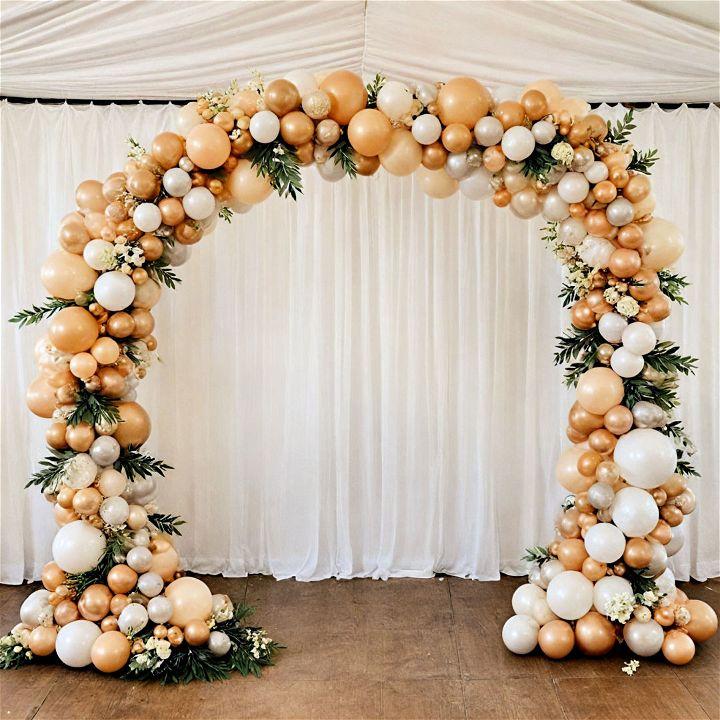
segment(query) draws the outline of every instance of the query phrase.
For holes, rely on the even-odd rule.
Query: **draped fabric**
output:
[[[148,451],[177,467],[159,485],[159,507],[188,519],[178,546],[190,569],[234,575],[257,572],[306,580],[334,576],[430,576],[435,570],[480,579],[497,578],[499,570],[521,572],[524,547],[551,539],[553,521],[564,493],[554,480],[553,465],[565,444],[566,413],[573,399],[552,359],[554,339],[569,321],[556,296],[561,282],[560,270],[539,239],[540,220],[521,221],[508,212],[458,196],[440,202],[425,198],[411,179],[377,175],[328,185],[313,169],[304,173],[305,193],[296,203],[274,197],[203,240],[178,272],[184,281],[177,291],[166,291],[155,311],[160,359],[140,388],[139,399],[154,420]],[[648,108],[637,114],[636,146],[660,148],[661,159],[654,172],[659,216],[671,218],[686,231],[687,249],[677,268],[694,282],[687,292],[690,308],[676,308],[667,335],[701,360],[698,375],[681,383],[682,417],[700,449],[694,460],[704,478],[690,483],[698,496],[698,510],[686,520],[688,543],[673,563],[680,578],[718,576],[718,464],[718,163],[720,110]],[[42,258],[53,248],[59,219],[72,208],[75,184],[122,167],[127,134],[148,145],[156,132],[173,127],[174,107],[23,105],[2,102],[2,318],[45,297],[38,278]],[[24,390],[34,376],[33,347],[43,331],[37,327],[20,331],[2,321],[1,539],[3,583],[36,577],[49,556],[54,527],[50,505],[22,487],[44,453],[45,420],[34,418],[24,407]],[[601,107],[600,112],[616,119],[624,109]]]
[[[174,99],[190,97],[210,87],[225,86],[232,76],[246,81],[255,67],[271,78],[298,67],[329,71],[342,66],[370,77],[379,71],[404,80],[444,80],[457,75],[473,75],[493,88],[505,85],[518,89],[534,78],[552,78],[569,94],[579,94],[592,101],[708,102],[720,99],[718,84],[718,6],[716,2],[677,3],[698,19],[698,23],[672,16],[673,4],[598,0],[582,2],[549,2],[545,0],[462,2],[332,0],[285,2],[146,0],[139,2],[112,0],[16,1],[2,3],[1,89],[5,96],[110,99]]]

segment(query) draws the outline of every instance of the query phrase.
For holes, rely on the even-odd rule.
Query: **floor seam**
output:
[[[697,704],[700,709],[704,714],[708,720],[713,720],[709,714],[705,709],[699,698],[697,698],[691,688],[687,686],[685,680],[676,673],[675,674],[676,678],[680,681],[683,686]]]
[[[50,686],[44,696],[42,700],[33,713],[25,720],[33,720],[37,715],[40,711],[45,702],[54,688],[58,681],[57,678]]]
[[[460,683],[461,694],[463,705],[463,712],[465,720],[468,720],[468,712],[461,662],[459,648],[458,637],[457,637],[451,584],[448,578],[446,578],[448,598],[451,615],[451,627],[458,665],[458,676]]]
[[[565,708],[561,700],[557,683],[557,678],[551,676],[551,680],[553,688],[554,693],[557,700],[563,716],[563,720],[568,720],[568,716]]]

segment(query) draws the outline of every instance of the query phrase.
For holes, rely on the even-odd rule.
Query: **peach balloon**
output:
[[[121,402],[116,405],[122,421],[113,435],[122,448],[126,448],[130,445],[141,445],[145,443],[150,435],[151,427],[150,417],[142,406],[135,402]]]
[[[163,132],[155,137],[152,144],[151,153],[153,157],[161,167],[167,170],[176,166],[185,152],[185,143],[183,138],[175,133],[171,132]]]
[[[57,631],[55,627],[46,627],[41,625],[33,629],[30,635],[28,647],[33,654],[42,657],[48,656],[54,651],[57,637]]]
[[[57,298],[71,300],[80,292],[86,292],[92,289],[98,274],[86,264],[82,256],[62,250],[58,250],[50,255],[41,266],[41,282],[49,294]]]
[[[578,461],[582,455],[586,452],[583,448],[576,447],[572,447],[565,450],[561,455],[556,466],[556,478],[561,485],[571,493],[586,492],[595,481],[593,477],[586,477],[581,474],[578,469]]]
[[[362,79],[356,74],[346,70],[340,70],[330,73],[322,82],[319,88],[327,94],[330,100],[330,110],[327,116],[341,125],[347,125],[353,116],[366,107],[368,95]]]
[[[93,315],[83,308],[75,306],[71,306],[61,310],[52,318],[48,334],[50,342],[62,352],[73,353],[79,353],[88,350],[97,339],[99,331],[97,320]]]
[[[108,203],[103,194],[103,183],[97,180],[87,180],[82,182],[77,186],[75,194],[76,204],[81,211],[92,211],[103,212]]]
[[[702,601],[694,599],[691,599],[686,601],[686,608],[690,612],[691,618],[690,622],[684,628],[692,640],[696,642],[703,642],[709,639],[717,632],[718,626],[718,618],[713,608],[708,604]]]
[[[632,203],[638,203],[645,199],[650,194],[651,190],[650,180],[644,174],[637,174],[630,177],[629,181],[623,189],[623,196]]]
[[[624,386],[621,378],[610,368],[596,367],[585,372],[579,379],[576,390],[577,401],[588,412],[599,415],[603,415],[615,406],[620,404],[624,396]]]
[[[491,100],[490,95],[486,88],[475,79],[468,77],[457,77],[449,81],[439,89],[437,97],[438,114],[443,125],[447,126],[458,122],[469,128],[473,128],[479,119],[487,114],[489,109]]]
[[[68,426],[66,432],[66,441],[71,448],[77,452],[87,452],[95,439],[95,434],[93,426],[85,422],[81,422],[75,425]],[[73,503],[75,502],[75,498],[73,498]]]
[[[228,134],[218,126],[212,123],[203,123],[192,128],[186,139],[186,154],[197,166],[203,169],[214,169],[220,167],[230,156],[231,144]]]
[[[621,435],[627,433],[633,426],[633,418],[632,411],[628,408],[622,405],[617,405],[606,412],[604,419],[604,425],[610,432],[616,435]]]
[[[110,365],[114,363],[118,360],[120,353],[120,347],[112,338],[106,337],[101,337],[91,347],[90,352],[97,364],[106,365]]]
[[[672,266],[683,253],[685,244],[681,231],[676,225],[665,219],[655,217],[642,226],[643,234],[642,257],[642,264],[646,267],[656,271]]]
[[[171,602],[173,606],[173,613],[170,619],[171,624],[183,628],[193,619],[205,620],[212,614],[212,594],[206,584],[197,578],[189,577],[182,577],[169,584],[165,589],[165,595]]]
[[[541,627],[538,636],[538,642],[543,653],[548,657],[555,659],[561,659],[567,656],[572,650],[575,644],[575,634],[570,624],[563,620],[552,620]]]
[[[582,653],[589,656],[598,656],[607,654],[614,647],[616,640],[615,630],[613,624],[606,617],[595,611],[591,611],[577,620],[575,630],[576,644]]]
[[[56,588],[64,583],[66,578],[64,571],[53,561],[46,564],[43,568],[41,578],[44,587],[51,592],[54,592]]]
[[[26,403],[31,412],[40,417],[47,418],[51,418],[56,407],[57,403],[55,395],[55,389],[48,383],[46,378],[42,376],[38,376],[30,384],[26,392]]]
[[[422,166],[416,170],[415,177],[420,187],[424,193],[430,197],[438,199],[443,199],[449,197],[456,192],[459,186],[459,182],[455,179],[450,177],[444,169],[430,170]]]
[[[388,118],[381,111],[374,109],[365,109],[354,115],[349,124],[347,130],[348,139],[355,150],[362,155],[369,157],[377,156],[386,149],[390,141],[392,133],[392,126]]]
[[[415,140],[410,131],[403,129],[395,129],[392,133],[389,144],[385,150],[378,155],[382,166],[391,174],[397,176],[407,176],[416,170],[422,162],[423,152],[423,147]]]
[[[294,111],[288,113],[281,118],[280,123],[280,132],[283,140],[292,145],[299,146],[308,143],[313,139],[315,131],[315,126],[312,120],[304,113],[300,111]]]
[[[230,175],[227,186],[232,196],[240,202],[248,204],[256,204],[261,202],[267,198],[272,192],[272,187],[268,178],[259,176],[256,169],[251,164],[249,160],[241,159]]]
[[[666,633],[662,646],[662,650],[663,654],[668,661],[675,665],[684,665],[689,663],[693,658],[695,654],[695,644],[690,636],[680,630],[673,629]]]
[[[118,631],[114,630],[102,634],[96,639],[91,648],[91,659],[94,666],[102,672],[111,673],[121,670],[127,663],[129,659],[131,650],[130,642],[124,634]]]
[[[82,352],[73,356],[70,362],[70,370],[73,375],[80,379],[87,379],[94,375],[97,369],[97,361],[90,353]]]
[[[173,547],[169,547],[162,551],[153,552],[151,564],[151,571],[158,574],[167,582],[172,581],[179,566],[179,555]]]

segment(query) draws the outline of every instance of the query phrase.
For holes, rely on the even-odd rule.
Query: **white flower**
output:
[[[604,298],[609,304],[614,305],[623,297],[621,293],[614,287],[609,287],[604,290],[603,295]]]
[[[632,615],[634,608],[634,597],[629,593],[619,593],[612,596],[605,604],[605,610],[610,620],[619,622],[622,624],[626,623]]]
[[[632,676],[636,672],[639,667],[640,663],[639,661],[634,659],[626,663],[622,668],[622,672],[626,673],[628,676]]]
[[[158,644],[158,639],[153,636],[152,636],[145,642],[145,646],[146,650],[152,650],[156,648]]]
[[[145,653],[144,653],[137,655],[135,658],[135,662],[139,665],[143,665],[147,664],[149,660],[149,656]]]
[[[563,165],[568,166],[572,163],[574,156],[574,152],[572,147],[569,143],[561,142],[554,145],[551,151],[551,156]]]
[[[170,657],[171,651],[171,645],[169,641],[163,639],[157,642],[156,652],[159,657],[164,660]]]
[[[638,302],[630,296],[626,295],[618,301],[615,307],[618,312],[625,317],[633,317],[637,315],[640,309]]]
[[[657,594],[651,590],[643,592],[643,604],[650,605],[658,601],[659,598]]]

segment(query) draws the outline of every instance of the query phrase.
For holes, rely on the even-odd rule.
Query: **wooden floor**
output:
[[[91,670],[76,671],[53,664],[0,673],[2,718],[130,720],[265,718],[476,718],[486,720],[497,718],[672,720],[719,718],[718,689],[720,685],[720,637],[702,645],[690,666],[676,668],[659,659],[642,660],[638,674],[629,678],[620,671],[626,652],[621,648],[609,657],[595,659],[576,657],[557,663],[537,655],[517,657],[504,650],[500,637],[501,626],[509,614],[511,595],[522,579],[505,577],[499,582],[476,582],[454,578],[333,581],[301,583],[256,576],[245,579],[206,578],[213,589],[258,607],[257,621],[287,647],[261,679],[235,677],[228,682],[172,687],[107,678]],[[0,624],[5,632],[16,622],[19,606],[30,588],[2,586],[0,590]],[[681,585],[691,597],[705,600],[720,611],[720,580]]]

